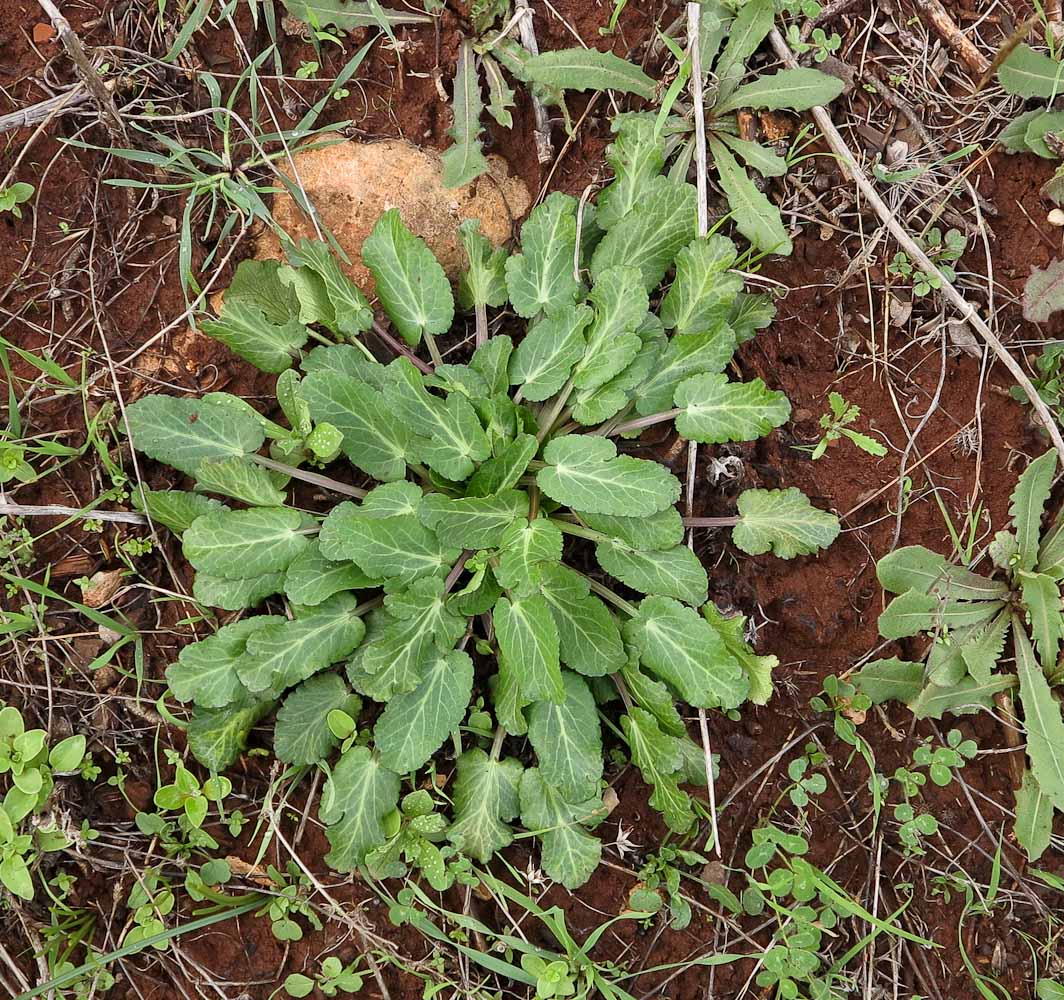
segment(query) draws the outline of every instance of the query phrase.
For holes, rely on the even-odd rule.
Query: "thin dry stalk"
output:
[[[538,160],[541,164],[550,162],[553,156],[553,149],[551,141],[549,119],[543,101],[530,89],[530,94],[535,120],[534,136]],[[527,0],[516,0],[517,13],[521,15],[516,21],[522,45],[534,57],[540,53],[533,23],[533,15]]]
[[[972,72],[981,76],[986,73],[990,66],[989,62],[961,30],[953,19],[938,0],[915,0],[915,5],[920,12],[925,17],[947,45],[956,52]]]

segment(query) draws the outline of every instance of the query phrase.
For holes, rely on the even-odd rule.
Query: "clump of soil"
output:
[[[458,235],[458,225],[465,219],[480,219],[482,233],[498,246],[513,236],[516,223],[529,209],[532,200],[524,181],[512,175],[506,161],[498,156],[488,156],[491,170],[467,185],[453,189],[443,187],[440,155],[433,150],[419,148],[403,140],[390,139],[372,143],[348,142],[295,153],[295,171],[310,200],[317,208],[324,226],[331,230],[352,263],[343,269],[367,294],[373,291],[373,279],[361,261],[361,246],[384,210],[397,207],[406,226],[426,242],[451,278],[455,278],[466,263]],[[295,240],[317,237],[313,225],[289,194],[277,195],[272,208],[276,223]],[[269,230],[258,240],[255,257],[282,259],[283,255],[277,234]]]

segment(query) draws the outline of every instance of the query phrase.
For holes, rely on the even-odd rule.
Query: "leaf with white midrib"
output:
[[[528,738],[536,752],[539,770],[544,780],[558,789],[562,797],[569,801],[583,801],[596,795],[603,768],[601,736],[596,705],[587,683],[576,674],[564,670],[562,677],[565,693],[562,702],[537,701],[530,708],[528,714]]]
[[[507,823],[519,813],[518,789],[523,768],[517,759],[492,760],[483,750],[475,748],[463,753],[457,760],[457,777],[453,788],[454,820],[446,833],[448,838],[462,853],[486,864],[496,852],[508,846],[513,841],[513,832]]]
[[[244,579],[282,571],[309,545],[310,536],[305,533],[306,519],[300,512],[285,508],[254,508],[207,514],[197,519],[184,534],[182,541],[183,554],[196,569],[228,579]]]
[[[245,690],[234,668],[235,661],[245,652],[247,640],[257,631],[267,626],[280,623],[286,619],[276,616],[256,616],[222,627],[213,635],[183,648],[177,660],[166,669],[166,679],[174,696],[182,702],[194,702],[204,708],[220,708],[238,699]]]
[[[545,700],[561,701],[565,694],[561,674],[558,631],[545,598],[541,595],[534,594],[526,597],[500,598],[494,607],[493,621],[501,653],[520,676],[522,694],[527,701]]]
[[[357,601],[351,593],[343,592],[335,595],[313,609],[304,617],[269,626],[255,633],[248,641],[246,651],[236,663],[236,670],[243,684],[254,693],[293,685],[348,655],[359,645],[365,633],[365,625],[356,613]]]
[[[1022,621],[1014,616],[1013,627],[1020,700],[1024,711],[1024,725],[1027,735],[1027,752],[1032,772],[1040,788],[1057,809],[1064,811],[1064,720],[1061,715],[1061,707],[1054,697],[1042,669],[1035,656]]]
[[[648,670],[669,684],[691,706],[734,708],[743,702],[749,692],[749,681],[740,665],[728,651],[723,641],[710,624],[695,611],[670,598],[651,595],[640,603],[637,616],[625,625],[625,638],[639,651],[641,661]]]
[[[633,93],[646,99],[652,98],[656,90],[654,80],[634,64],[611,53],[585,48],[573,48],[542,53],[527,60],[524,68],[529,80],[553,89],[594,90],[612,89],[620,92]]]
[[[706,601],[708,594],[708,578],[705,570],[696,554],[685,545],[676,545],[668,549],[644,551],[632,547],[618,539],[599,543],[596,547],[596,559],[605,571],[626,585],[644,594],[656,594],[677,599],[693,605],[700,605]]]
[[[412,234],[402,222],[398,209],[389,209],[380,218],[362,248],[363,260],[374,276],[378,296],[385,311],[405,341],[412,347],[417,347],[423,334],[440,334],[450,329],[454,315],[454,301],[449,282],[443,269],[424,241]]]
[[[573,262],[576,249],[576,199],[556,191],[532,211],[521,229],[521,252],[510,256],[505,263],[506,283],[511,303],[519,316],[530,320],[544,310],[549,313],[566,308],[574,303],[581,286],[573,274]]]
[[[1031,861],[1038,860],[1049,846],[1051,841],[1053,820],[1053,806],[1048,797],[1044,794],[1030,770],[1025,769],[1020,787],[1016,792],[1016,818],[1014,830],[1017,841],[1024,850]]]
[[[320,371],[309,374],[302,380],[299,391],[308,406],[314,421],[332,423],[343,435],[342,449],[351,462],[366,473],[383,482],[403,479],[406,469],[405,457],[410,436],[405,423],[395,420],[385,401],[383,394],[373,387],[340,372]]]
[[[536,403],[545,400],[561,389],[577,361],[584,355],[585,345],[584,331],[592,319],[592,311],[587,305],[572,305],[543,318],[531,326],[515,350],[510,363],[509,376],[511,384],[520,386],[523,397]]]
[[[220,400],[198,399],[153,394],[128,405],[125,414],[133,445],[137,450],[190,476],[194,476],[202,460],[241,456],[255,452],[263,445],[265,435],[262,426],[248,414],[230,407]]]
[[[286,496],[283,490],[278,488],[271,475],[265,468],[244,457],[231,456],[226,458],[205,460],[198,465],[196,473],[196,489],[202,492],[212,492],[236,499],[250,506],[270,507],[284,505]]]
[[[560,659],[563,663],[584,676],[603,676],[624,666],[627,659],[616,618],[599,598],[590,595],[588,582],[568,567],[555,564],[543,564],[540,569],[540,591],[548,603],[559,634]]]
[[[1037,559],[1042,516],[1046,502],[1049,496],[1058,459],[1055,450],[1050,449],[1028,466],[1020,476],[1012,496],[1009,510],[1017,543],[1018,560],[1017,569],[1022,570],[1032,570]]]
[[[567,435],[551,440],[542,454],[548,466],[537,471],[537,485],[552,499],[571,508],[596,513],[636,516],[651,515],[672,505],[679,497],[680,485],[678,480],[658,463],[629,456],[617,456],[616,447],[607,438],[582,435]]]
[[[430,758],[461,722],[469,702],[473,681],[473,664],[469,656],[461,651],[454,651],[430,664],[423,680],[413,691],[395,696],[389,701],[374,727],[374,740],[383,765],[400,774],[406,774],[419,768]]]
[[[538,834],[542,844],[542,866],[547,875],[572,891],[587,881],[598,866],[601,855],[601,842],[586,831],[583,824],[592,822],[602,814],[603,808],[600,798],[574,804],[565,801],[556,789],[545,780],[537,768],[524,771],[520,785],[521,820],[526,829]]]
[[[703,443],[719,443],[757,440],[785,422],[790,416],[790,403],[782,392],[768,389],[760,378],[744,383],[731,382],[725,373],[706,373],[686,379],[676,389],[674,398],[679,411],[675,419],[677,433],[687,440]]]
[[[480,143],[481,126],[480,121],[483,104],[472,42],[467,40],[460,43],[454,81],[453,106],[454,123],[449,132],[455,143],[441,155],[442,170],[442,181],[445,188],[456,188],[467,184],[488,169],[488,163],[481,152]]]
[[[332,849],[324,860],[337,871],[352,871],[364,862],[369,851],[385,842],[384,818],[397,806],[400,789],[400,777],[382,766],[377,757],[366,747],[356,745],[344,753],[324,785],[319,810],[319,817],[327,826],[326,834]]]
[[[290,764],[309,765],[325,759],[338,741],[328,728],[327,715],[334,710],[345,710],[356,717],[359,710],[350,704],[352,697],[341,677],[333,672],[311,678],[292,691],[286,698],[278,711],[274,733],[274,751],[278,759]]]
[[[724,190],[731,208],[736,228],[759,250],[783,256],[789,255],[793,249],[792,243],[784,227],[779,210],[754,184],[744,168],[739,165],[724,143],[711,137],[709,143],[721,186]]]
[[[743,551],[752,555],[759,555],[771,550],[777,556],[790,559],[797,555],[808,555],[830,545],[839,534],[840,526],[837,515],[815,508],[800,490],[792,487],[782,490],[747,489],[738,497],[737,506],[740,520],[733,530],[733,541]]]
[[[844,86],[843,80],[817,70],[803,67],[759,75],[756,80],[739,88],[727,99],[714,107],[714,114],[719,115],[741,108],[751,108],[759,110],[773,110],[786,109],[800,111],[828,104],[842,93]]]
[[[679,788],[677,772],[682,764],[675,738],[662,733],[654,716],[638,707],[633,707],[620,721],[632,754],[632,761],[639,769],[645,782],[654,788],[649,800],[651,806],[662,814],[669,829],[677,833],[687,833],[695,822],[689,795]]]

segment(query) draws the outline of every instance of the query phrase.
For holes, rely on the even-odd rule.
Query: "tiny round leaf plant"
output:
[[[441,267],[394,210],[383,215],[364,248],[388,326],[321,244],[291,247],[289,263],[244,261],[207,332],[277,378],[282,425],[232,395],[148,396],[127,408],[134,447],[194,478],[194,490],[143,491],[138,502],[158,522],[180,535],[199,603],[232,611],[266,607],[185,648],[166,672],[173,697],[190,704],[189,749],[204,766],[221,772],[243,751],[250,729],[277,708],[273,750],[284,761],[326,769],[320,807],[337,869],[421,870],[436,888],[447,884],[450,859],[462,854],[482,862],[513,841],[516,820],[540,838],[544,872],[572,889],[585,881],[600,862],[600,842],[590,831],[605,817],[601,714],[653,789],[650,801],[677,834],[693,828],[696,809],[683,784],[705,782],[704,751],[689,738],[678,707],[730,710],[769,699],[774,656],[757,656],[743,639],[743,618],[726,616],[709,600],[706,570],[685,543],[678,479],[630,443],[646,425],[678,422],[689,439],[709,443],[752,440],[787,420],[790,404],[762,381],[731,382],[724,372],[736,348],[772,318],[771,304],[742,290],[735,245],[719,234],[698,238],[693,189],[636,163],[619,162],[615,182],[632,206],[600,223],[594,206],[554,193],[530,214],[517,254],[493,248],[470,220],[460,228],[470,266],[459,282],[457,306],[475,316],[473,350],[454,337],[455,297]],[[815,553],[839,533],[835,515],[815,509],[798,490],[751,490],[739,497],[739,514],[713,523],[733,527],[738,549],[790,557]],[[448,816],[399,806],[442,746],[457,753]],[[290,487],[301,481],[315,487],[299,499],[341,498],[329,509],[309,511],[293,501]],[[509,755],[528,741],[535,766]]]

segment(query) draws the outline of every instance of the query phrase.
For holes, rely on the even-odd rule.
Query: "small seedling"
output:
[[[317,987],[325,997],[333,997],[342,994],[350,995],[358,993],[362,988],[364,974],[360,971],[358,960],[345,966],[341,960],[333,955],[322,960],[320,970],[313,978],[299,973],[290,974],[284,981],[283,989],[289,997],[298,998],[308,997]]]
[[[54,785],[55,775],[78,774],[85,755],[86,738],[80,735],[70,736],[49,749],[46,732],[42,729],[26,729],[22,715],[13,705],[0,708],[0,786],[7,786],[0,808],[0,883],[14,895],[30,901],[35,895],[31,868],[40,855],[65,849],[74,841],[49,817],[44,816]]]
[[[832,391],[829,395],[830,413],[822,414],[819,423],[824,432],[820,440],[811,451],[811,457],[814,461],[823,457],[827,450],[842,438],[846,438],[866,453],[880,458],[887,454],[887,450],[878,440],[855,430],[849,426],[857,421],[860,415],[860,408],[855,404],[848,403],[842,395]]]
[[[952,264],[962,256],[966,247],[967,239],[959,230],[949,229],[944,237],[940,229],[932,228],[924,238],[918,238],[917,242],[936,266],[943,277],[952,284],[957,278]],[[906,283],[912,282],[913,295],[922,297],[941,287],[941,280],[938,275],[917,270],[906,253],[898,251],[888,266],[888,272]]]
[[[22,218],[20,205],[25,203],[33,196],[35,189],[33,185],[22,182],[17,182],[7,187],[0,189],[0,212],[9,212],[16,218]]]

